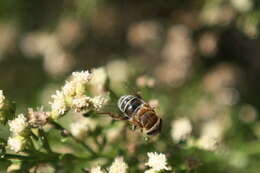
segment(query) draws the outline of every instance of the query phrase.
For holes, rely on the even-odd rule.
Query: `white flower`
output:
[[[28,126],[27,118],[22,114],[19,114],[18,117],[13,120],[9,121],[8,123],[10,127],[10,131],[15,135],[23,135],[26,130]]]
[[[79,72],[73,72],[72,74],[74,83],[75,82],[85,84],[90,81],[90,80],[92,76],[88,71],[83,71]]]
[[[96,121],[92,120],[94,119],[87,118],[86,119],[80,120],[76,122],[72,123],[71,123],[70,127],[72,135],[80,139],[84,138],[87,134],[89,130],[94,130],[96,127]]]
[[[157,173],[159,172],[153,169],[148,169],[150,170],[147,170],[143,173]]]
[[[72,81],[68,82],[68,81],[65,82],[67,83],[63,86],[62,91],[65,97],[71,97],[76,95],[76,83]]]
[[[96,97],[92,98],[92,102],[94,109],[98,111],[99,110],[107,103],[108,99],[108,98],[105,97],[107,96],[94,96]]]
[[[44,126],[47,122],[49,117],[50,117],[50,112],[45,112],[43,111],[43,107],[39,108],[38,107],[36,111],[35,112],[32,108],[28,108],[28,119],[29,124],[33,126],[34,127],[40,127]]]
[[[90,81],[90,83],[92,86],[102,90],[104,86],[107,79],[107,74],[104,68],[102,67],[94,69],[93,69],[92,73],[92,77]]]
[[[90,173],[103,173],[103,171],[102,171],[100,166],[92,168],[91,167]]]
[[[4,103],[5,97],[2,90],[0,90],[0,110],[4,105]]]
[[[56,93],[57,94],[53,95],[52,94],[53,102],[50,102],[52,110],[52,112],[56,115],[54,116],[53,114],[54,118],[56,118],[60,116],[60,115],[64,115],[64,114],[67,110],[66,102],[64,96],[64,94],[60,91],[56,91]]]
[[[100,110],[106,103],[108,99],[104,96],[96,96],[92,98],[87,96],[81,96],[74,98],[72,101],[72,107],[75,111],[76,112],[81,113],[85,113],[92,109],[98,111],[96,110]]]
[[[144,165],[151,167],[151,169],[147,171],[144,172],[146,173],[150,173],[156,171],[166,170],[170,170],[171,168],[166,166],[167,164],[167,160],[165,155],[161,153],[159,154],[155,152],[149,152],[148,155],[149,159],[147,163]]]
[[[109,169],[109,173],[126,173],[128,168],[128,166],[124,161],[123,157],[117,157],[114,161]]]
[[[197,146],[200,148],[207,150],[213,151],[214,150],[218,147],[221,141],[225,125],[222,123],[216,120],[211,120],[213,121],[207,122],[202,126],[202,130],[201,135],[197,142]]]
[[[110,87],[114,90],[119,91],[124,91],[125,89],[122,84],[126,81],[127,81],[130,74],[131,67],[128,66],[130,66],[126,61],[120,60],[114,60],[107,64],[107,71],[109,78],[110,83]]]
[[[85,113],[89,111],[90,109],[90,107],[92,103],[92,98],[87,96],[79,96],[81,97],[77,97],[72,100],[72,107],[75,111],[76,112],[81,113]]]
[[[172,139],[176,142],[178,142],[182,140],[186,140],[189,135],[191,134],[192,130],[192,126],[189,120],[190,119],[184,118],[179,119],[174,121],[173,120],[171,133]]]
[[[243,12],[248,11],[253,7],[253,4],[251,0],[231,0],[231,3],[233,6],[235,8],[239,11]]]
[[[219,144],[219,140],[218,139],[211,136],[201,136],[198,140],[197,142],[197,146],[202,149],[212,151],[216,150]]]
[[[14,137],[9,137],[8,139],[8,143],[7,141],[9,148],[10,146],[10,149],[16,152],[22,151],[24,149],[25,145],[26,142],[24,137],[20,136],[16,136]]]

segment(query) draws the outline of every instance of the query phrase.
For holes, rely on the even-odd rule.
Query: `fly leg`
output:
[[[116,120],[126,120],[129,118],[122,116],[122,115],[109,112],[98,112],[98,114],[101,114],[108,115],[112,118]]]

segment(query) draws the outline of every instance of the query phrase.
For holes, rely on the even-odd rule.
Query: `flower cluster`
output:
[[[125,162],[123,158],[124,157],[117,157],[109,168],[109,169],[108,173],[127,173],[128,167],[128,166]],[[98,167],[93,167],[90,171],[90,173],[104,173],[101,168],[100,166],[96,166]]]
[[[172,122],[172,127],[171,134],[173,141],[178,142],[183,141],[181,140],[186,140],[190,135],[192,131],[192,127],[190,122],[189,119],[185,118],[181,118]]]
[[[35,112],[32,108],[29,108],[28,111],[28,123],[33,127],[38,128],[42,128],[46,123],[47,125],[48,120],[50,116],[50,112],[45,112],[43,109],[43,107],[39,107],[41,108],[37,108]]]
[[[85,118],[82,120],[80,120],[70,124],[70,127],[72,135],[79,139],[81,139],[85,137],[89,131],[91,131],[95,130],[96,126],[96,121],[90,118]]]
[[[72,108],[75,112],[82,113],[86,113],[90,111],[91,110],[99,110],[107,101],[107,97],[103,95],[96,96],[92,97],[84,95],[86,94],[87,88],[92,84],[90,83],[95,84],[99,83],[98,87],[100,88],[100,84],[104,85],[103,79],[106,79],[106,77],[103,77],[102,81],[98,81],[96,75],[100,75],[100,71],[104,71],[101,69],[98,70],[98,72],[92,74],[87,71],[75,72],[73,72],[70,80],[65,82],[67,83],[62,87],[61,91],[57,90],[55,95],[52,95],[53,100],[54,101],[50,102],[52,111],[51,112],[51,116],[53,119],[57,119],[62,116],[68,111]]]
[[[49,104],[51,104],[51,111],[49,112],[43,111],[43,107],[34,110],[31,108],[28,109],[28,113],[25,115],[20,113],[15,119],[7,121],[10,127],[11,135],[7,141],[9,148],[16,152],[19,152],[25,149],[28,140],[30,128],[41,128],[48,123],[49,119],[51,118],[55,120],[64,115],[68,111],[73,108],[75,112],[86,113],[91,110],[97,110],[101,109],[103,105],[107,102],[107,97],[103,95],[93,96],[94,97],[86,96],[85,94],[89,85],[96,85],[100,87],[105,84],[106,76],[103,77],[102,80],[97,80],[98,76],[94,76],[95,80],[90,83],[93,75],[86,71],[80,72],[73,72],[70,80],[63,86],[61,90],[56,91],[56,94],[52,95],[53,101]],[[81,121],[71,124],[71,129],[72,135],[78,138],[84,137],[89,130],[94,130],[96,126],[94,121],[90,119],[85,119]],[[4,106],[5,98],[2,91],[0,91],[0,109]],[[95,74],[100,75],[101,72],[105,72],[101,69],[98,69]]]
[[[8,122],[8,123],[10,127],[11,135],[8,139],[8,145],[13,151],[18,152],[22,151],[25,148],[26,144],[26,137],[28,137],[28,130],[29,126],[27,118],[23,115],[25,114],[20,114],[13,120]]]
[[[123,157],[117,157],[114,161],[109,169],[109,173],[126,173],[128,168],[128,166],[124,161]]]
[[[144,165],[151,167],[150,169],[145,171],[145,173],[156,173],[160,171],[166,170],[167,171],[171,170],[171,167],[167,166],[167,159],[165,155],[163,153],[151,152],[152,153],[147,153],[149,158],[147,163]],[[114,161],[107,171],[109,173],[127,173],[128,171],[128,166],[125,162],[123,158],[124,157],[116,157]],[[90,173],[104,173],[101,168],[102,167],[99,166],[91,168]]]
[[[90,173],[103,173],[103,171],[102,171],[100,166],[99,166],[92,168],[90,171]]]
[[[145,171],[145,173],[156,173],[158,171],[166,170],[170,170],[172,169],[168,166],[167,165],[167,159],[165,155],[161,153],[158,154],[157,152],[152,152],[148,153],[148,158],[149,156],[148,162],[144,165],[151,167],[150,169]]]

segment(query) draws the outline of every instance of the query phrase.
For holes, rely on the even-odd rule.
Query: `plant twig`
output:
[[[50,146],[46,135],[44,131],[42,130],[44,129],[39,129],[40,140],[43,142],[43,147],[48,151],[46,152],[53,153],[53,151],[52,151]]]
[[[75,141],[83,146],[88,152],[92,154],[92,156],[96,156],[97,155],[95,151],[93,150],[86,144],[82,141],[73,136],[71,133],[66,134]],[[63,126],[54,121],[50,121],[50,122],[55,128],[59,130],[64,131],[66,130],[67,131]]]

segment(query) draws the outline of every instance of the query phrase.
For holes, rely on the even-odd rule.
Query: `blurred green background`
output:
[[[125,62],[133,75],[124,80],[137,89],[136,79],[143,74],[153,77],[156,83],[148,98],[154,98],[159,100],[164,118],[169,122],[180,117],[188,117],[194,125],[194,138],[199,137],[201,133],[199,129],[202,124],[209,124],[212,120],[217,121],[225,127],[221,135],[221,140],[226,147],[218,155],[190,150],[185,151],[183,155],[194,153],[201,163],[196,172],[259,172],[260,166],[260,123],[258,115],[260,104],[260,42],[259,38],[260,2],[256,0],[185,0],[151,0],[147,1],[127,0],[46,0],[39,1],[31,0],[0,0],[0,89],[4,90],[7,96],[17,102],[18,112],[24,112],[28,107],[35,107],[43,104],[48,105],[49,98],[55,89],[60,87],[66,78],[72,71],[84,70],[107,65],[116,62]],[[180,151],[180,158],[185,158],[181,154],[183,150],[178,150],[169,136],[171,132],[171,123],[165,123],[165,131],[158,140],[163,142],[163,148],[177,156]],[[185,161],[175,158],[170,160],[173,166]]]

